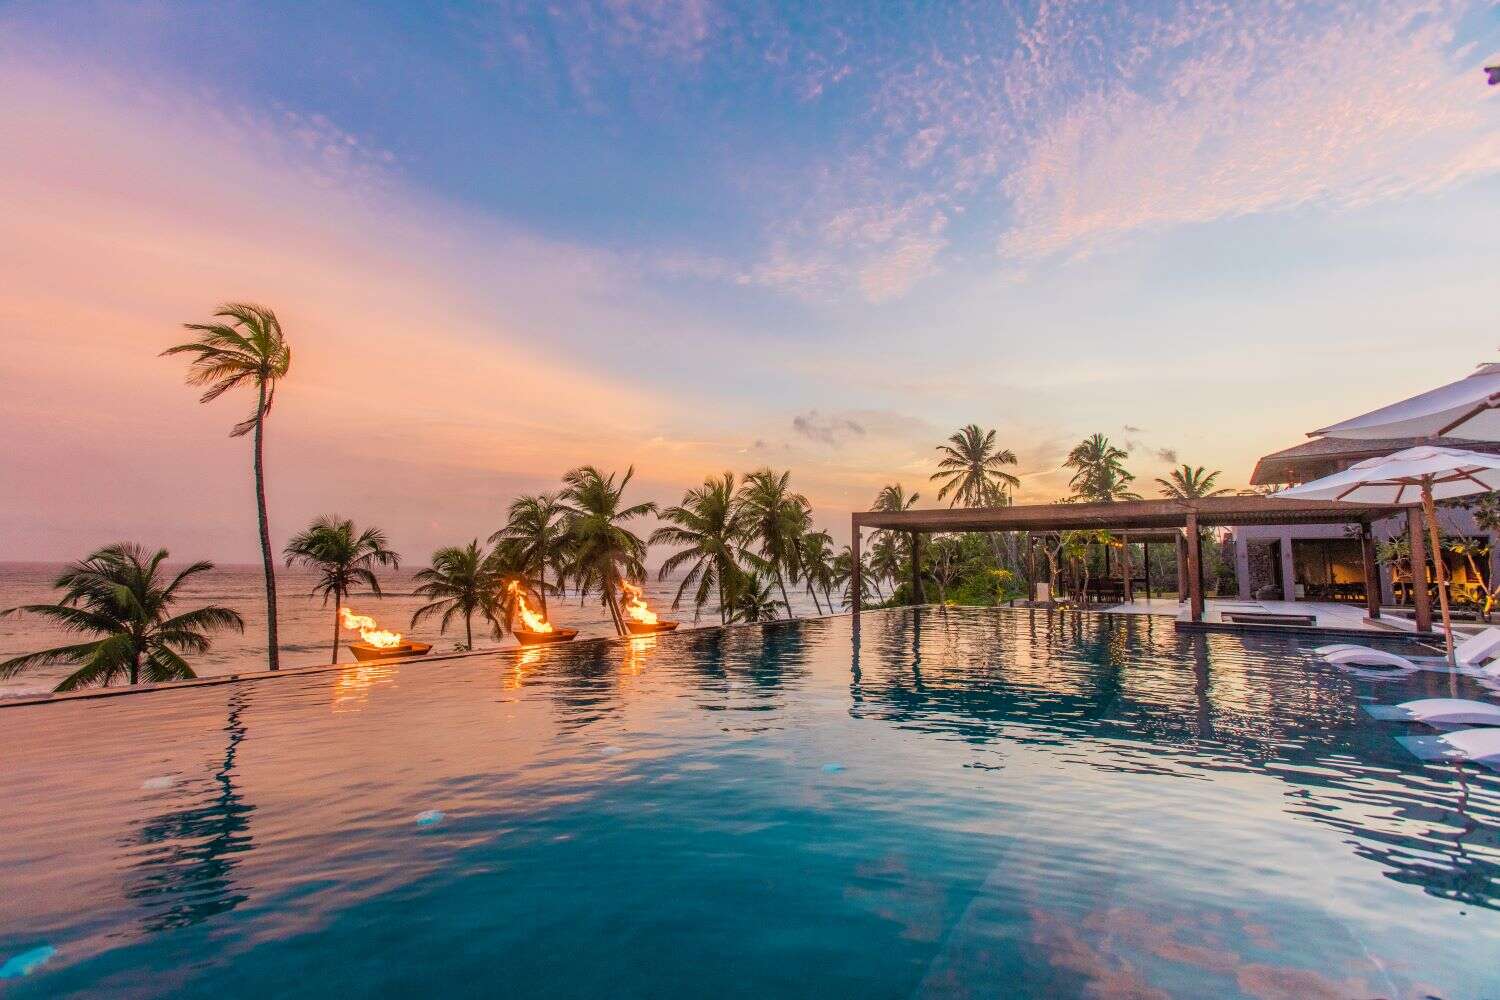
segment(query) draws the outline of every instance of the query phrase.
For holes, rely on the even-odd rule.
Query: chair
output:
[[[1386,651],[1350,643],[1338,643],[1319,647],[1314,651],[1327,662],[1345,666],[1382,666],[1414,671],[1425,668],[1421,662]],[[1454,651],[1455,661],[1458,666],[1494,678],[1500,678],[1500,664],[1484,665],[1500,656],[1500,628],[1489,628],[1455,645]]]
[[[1500,726],[1500,705],[1468,699],[1446,698],[1428,698],[1401,703],[1395,707],[1403,712],[1410,720],[1436,726],[1465,725]]]

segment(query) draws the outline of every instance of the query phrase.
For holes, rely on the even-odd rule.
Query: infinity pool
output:
[[[1408,681],[1361,681],[1315,663],[1301,640],[1178,634],[1170,621],[1111,616],[927,609],[865,613],[856,640],[847,617],[405,666],[377,666],[110,699],[0,709],[0,963],[22,956],[0,988],[6,997],[82,994],[329,997],[373,995],[1315,997],[1500,995],[1500,777],[1483,770],[1417,762],[1392,738],[1409,730],[1370,719],[1358,706],[1448,692],[1448,678],[1431,672]]]

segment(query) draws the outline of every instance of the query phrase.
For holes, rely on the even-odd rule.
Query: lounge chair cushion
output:
[[[1500,766],[1500,728],[1479,728],[1444,734],[1436,738],[1442,743],[1466,760],[1485,763],[1491,766]]]
[[[1477,666],[1500,656],[1500,628],[1491,627],[1455,645],[1454,652],[1457,663],[1466,666]]]
[[[1329,663],[1347,666],[1382,666],[1414,671],[1421,668],[1408,658],[1382,650],[1359,646],[1349,646],[1341,649],[1337,649],[1323,657]]]
[[[1402,709],[1415,721],[1438,725],[1482,725],[1495,726],[1500,725],[1500,705],[1475,700],[1451,698],[1429,698],[1405,702],[1395,707]]]

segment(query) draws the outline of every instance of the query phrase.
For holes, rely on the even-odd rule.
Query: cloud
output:
[[[1170,465],[1177,465],[1179,462],[1179,454],[1177,449],[1168,447],[1155,449],[1154,454],[1158,461]]]
[[[837,446],[850,437],[863,437],[866,432],[865,427],[856,420],[846,417],[822,414],[815,409],[794,417],[792,423],[796,433],[812,441],[829,446]]]

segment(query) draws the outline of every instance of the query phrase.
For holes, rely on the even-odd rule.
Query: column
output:
[[[914,604],[925,604],[925,596],[922,584],[920,567],[921,563],[920,533],[914,531],[909,533],[911,560],[911,585]]]
[[[1201,578],[1201,544],[1196,511],[1190,511],[1187,515],[1186,537],[1187,557],[1186,555],[1191,620],[1195,622],[1203,621],[1204,602]]]
[[[1280,536],[1280,558],[1282,571],[1283,599],[1288,602],[1295,602],[1296,596],[1295,565],[1292,535],[1290,529],[1283,529]]]
[[[1250,600],[1252,596],[1249,551],[1249,542],[1243,529],[1235,529],[1235,549],[1236,575],[1238,595],[1241,600]]]
[[[851,545],[852,564],[850,581],[851,595],[851,609],[856,622],[861,611],[862,599],[862,565],[860,529],[857,523],[852,522]]]
[[[1179,604],[1186,600],[1188,594],[1186,552],[1186,544],[1184,534],[1178,533],[1176,541],[1177,571],[1177,591]]]
[[[1363,521],[1360,526],[1360,539],[1366,595],[1367,616],[1374,620],[1380,618],[1381,598],[1381,580],[1375,556],[1375,547],[1370,524]]]
[[[1431,631],[1431,609],[1427,581],[1427,543],[1420,508],[1408,508],[1408,531],[1410,543],[1412,587],[1415,609],[1416,628],[1420,631]]]

